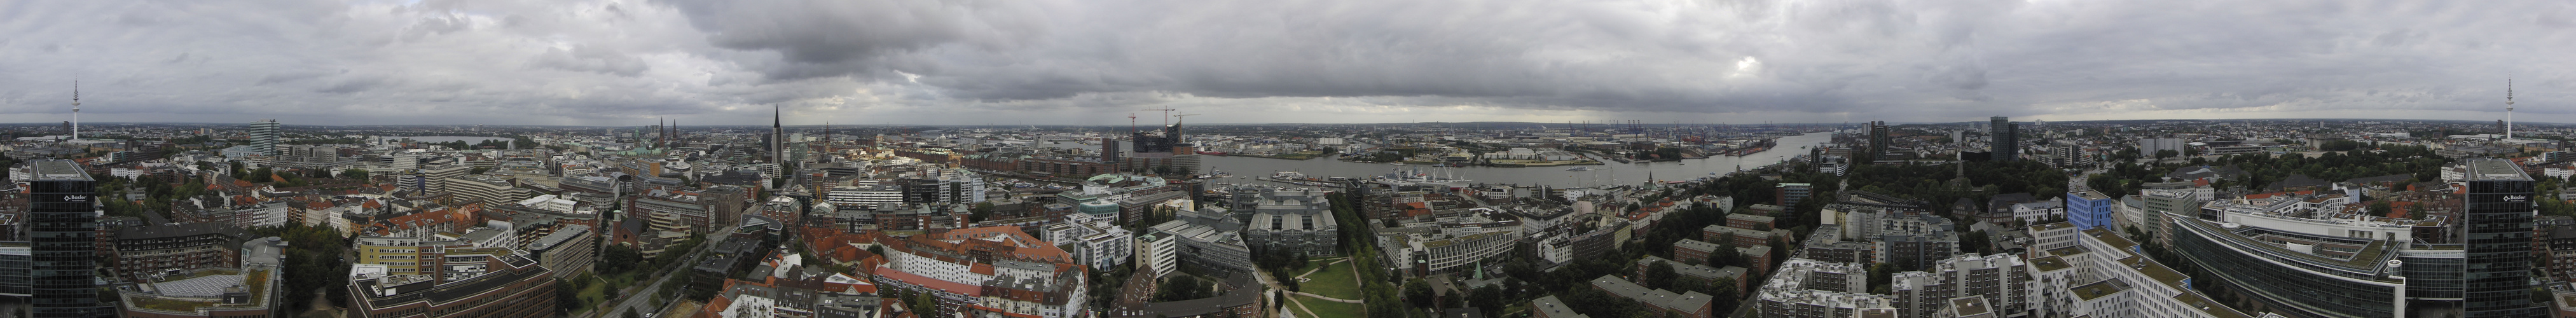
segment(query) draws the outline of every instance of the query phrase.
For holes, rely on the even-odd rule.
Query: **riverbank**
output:
[[[1277,172],[1299,172],[1310,176],[1363,178],[1384,175],[1395,172],[1419,170],[1425,173],[1439,173],[1480,183],[1533,185],[1569,187],[1621,184],[1650,179],[1679,180],[1755,169],[1807,153],[1801,146],[1813,147],[1830,141],[1831,133],[1810,133],[1776,139],[1777,146],[1767,152],[1744,156],[1713,156],[1702,159],[1685,159],[1674,162],[1657,162],[1646,164],[1600,164],[1585,171],[1565,171],[1568,167],[1596,165],[1571,165],[1556,167],[1492,167],[1488,166],[1438,167],[1415,163],[1400,166],[1383,163],[1368,163],[1327,158],[1304,160],[1284,160],[1244,158],[1240,156],[1202,156],[1202,166],[1218,170],[1231,171],[1237,174],[1230,182],[1274,184],[1260,181],[1248,181],[1244,176],[1264,176]]]
[[[1291,160],[1305,160],[1317,158],[1325,155],[1325,153],[1318,151],[1301,151],[1301,152],[1279,155],[1264,155],[1242,154],[1229,154],[1228,156],[1259,158]]]
[[[1553,161],[1539,160],[1488,160],[1485,166],[1496,167],[1542,167],[1606,165],[1604,163],[1596,161],[1586,160]]]

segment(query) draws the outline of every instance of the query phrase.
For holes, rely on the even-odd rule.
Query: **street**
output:
[[[600,317],[613,318],[624,317],[623,313],[630,310],[640,310],[638,314],[652,314],[664,307],[650,304],[651,300],[660,287],[667,281],[674,277],[691,276],[678,272],[693,263],[697,256],[719,243],[724,235],[717,234],[690,250],[688,256],[681,258],[660,271],[659,278],[648,284],[644,284],[641,289],[619,295],[627,298],[607,310],[594,311],[582,317]]]

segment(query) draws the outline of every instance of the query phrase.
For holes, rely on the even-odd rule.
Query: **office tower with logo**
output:
[[[65,160],[33,161],[34,178],[29,182],[31,198],[27,224],[32,248],[31,278],[33,283],[30,303],[32,315],[39,317],[86,317],[99,315],[97,289],[94,276],[96,252],[95,227],[96,182],[78,163]]]
[[[2462,225],[2463,240],[2466,244],[2467,266],[2463,278],[2465,284],[2464,317],[2531,317],[2545,315],[2531,302],[2529,281],[2534,205],[2534,180],[2525,173],[2518,164],[2503,159],[2475,159],[2467,162],[2465,210]]]

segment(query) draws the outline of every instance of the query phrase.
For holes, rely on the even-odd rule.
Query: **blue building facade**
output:
[[[2069,221],[2077,226],[2079,230],[2089,230],[2097,228],[2111,228],[2117,222],[2113,210],[2118,203],[2115,199],[2094,190],[2085,190],[2067,193],[2066,205]]]

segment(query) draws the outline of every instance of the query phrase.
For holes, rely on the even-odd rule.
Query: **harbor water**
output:
[[[1831,141],[1830,131],[1778,138],[1775,148],[1745,156],[1713,156],[1701,159],[1644,163],[1618,163],[1614,161],[1594,166],[1524,167],[1434,167],[1427,165],[1395,165],[1380,163],[1347,162],[1328,157],[1305,160],[1292,160],[1230,156],[1201,156],[1201,168],[1233,173],[1234,177],[1220,179],[1219,183],[1247,183],[1280,172],[1297,172],[1317,178],[1334,177],[1365,178],[1401,171],[1427,174],[1484,183],[1574,187],[1619,184],[1638,184],[1651,178],[1664,181],[1684,181],[1699,177],[1733,172],[1740,168],[1750,170],[1807,154],[1808,149]],[[1587,171],[1566,171],[1572,167],[1589,167]]]

